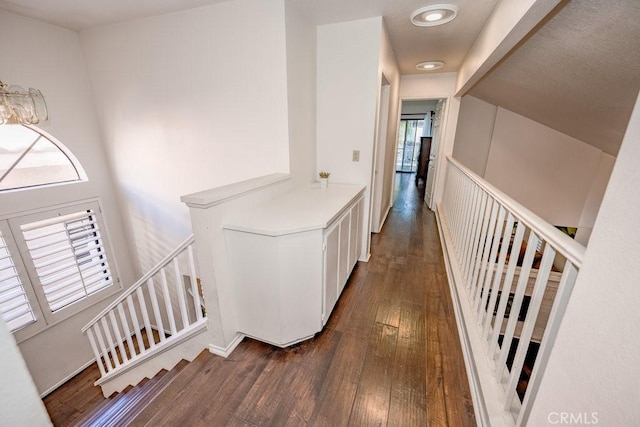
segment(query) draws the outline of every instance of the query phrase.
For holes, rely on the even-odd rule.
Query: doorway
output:
[[[442,133],[440,127],[443,120],[446,99],[413,99],[409,100],[401,100],[398,122],[398,132],[396,146],[395,169],[398,173],[408,173],[415,174],[415,179],[403,180],[403,182],[413,182],[417,185],[424,185],[424,201],[432,211],[435,207],[434,193],[435,185],[435,176],[437,172],[437,162],[441,135]]]
[[[399,124],[398,141],[396,155],[396,172],[402,172],[409,173],[416,172],[418,167],[418,159],[421,147],[420,140],[421,136],[428,136],[424,134],[425,119],[401,119]]]

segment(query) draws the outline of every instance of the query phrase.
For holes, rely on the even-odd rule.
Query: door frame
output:
[[[449,96],[414,96],[405,96],[399,98],[399,102],[395,127],[395,136],[394,153],[397,153],[398,143],[398,137],[399,126],[402,114],[402,106],[403,102],[412,101],[434,101],[445,100],[442,118],[441,129],[440,135],[438,136],[437,155],[434,167],[434,181],[433,185],[434,189],[433,199],[437,200],[439,195],[435,192],[438,188],[438,182],[439,176],[438,171],[442,163],[446,127],[451,100]],[[392,175],[392,189],[395,189],[395,178],[396,174],[395,171]],[[391,191],[391,206],[393,205],[394,191]],[[395,169],[395,155],[394,157],[394,171]],[[435,210],[435,203],[434,206],[431,210]]]

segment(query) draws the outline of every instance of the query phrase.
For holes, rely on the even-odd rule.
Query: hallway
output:
[[[368,263],[358,263],[325,329],[313,339],[289,348],[281,349],[246,338],[227,360],[205,351],[183,369],[150,405],[133,421],[132,425],[206,426],[305,425],[334,426],[348,425],[433,426],[475,426],[473,410],[448,287],[434,214],[423,204],[411,174],[397,174],[395,201],[383,230],[372,237],[372,256]],[[83,373],[44,399],[55,425],[73,425],[93,411],[102,400],[87,395],[99,393]],[[83,396],[82,402],[94,402],[80,407],[72,396]]]

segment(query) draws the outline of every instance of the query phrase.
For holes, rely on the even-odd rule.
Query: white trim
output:
[[[230,343],[224,348],[213,344],[209,344],[209,351],[213,354],[227,358],[235,349],[245,337],[245,334],[237,333]]]
[[[467,328],[467,324],[474,324],[472,309],[468,301],[459,298],[459,294],[467,295],[455,289],[464,282],[460,278],[460,271],[455,263],[451,262],[447,247],[451,247],[452,243],[449,238],[449,233],[443,232],[444,223],[440,215],[441,203],[437,203],[435,212],[451,296],[453,301],[454,311],[466,368],[474,409],[477,425],[491,427],[498,426],[515,426],[515,420],[498,403],[503,399],[484,399],[484,395],[495,395],[500,396],[504,395],[504,391],[495,379],[483,353],[485,350],[477,330]],[[478,354],[478,357],[474,357],[474,353]]]
[[[208,329],[207,326],[207,317],[190,325],[188,329],[184,329],[168,338],[163,342],[157,343],[155,347],[146,351],[140,355],[130,359],[125,365],[122,365],[96,381],[94,385],[99,386],[129,371],[144,362],[179,345],[188,339]]]
[[[363,262],[368,262],[370,260],[371,254],[372,253],[369,253],[364,256],[364,257],[362,256],[357,260]]]
[[[60,387],[65,383],[86,369],[94,363],[96,363],[96,359],[94,358],[89,361],[73,372],[58,382],[48,389],[41,393],[40,397],[43,398],[45,397]]]
[[[271,185],[291,179],[290,175],[285,173],[275,173],[268,175],[259,177],[203,191],[182,196],[181,201],[191,208],[207,209],[211,207],[231,200]]]
[[[88,182],[89,180],[84,168],[75,155],[60,141],[52,135],[40,128],[34,125],[18,125],[39,135],[33,142],[21,155],[1,177],[3,179],[12,172],[14,167],[21,161],[23,157],[29,154],[34,146],[43,138],[57,148],[67,159],[77,174],[78,178],[66,181],[48,182],[41,184],[29,184],[0,190],[0,193],[6,193],[46,187],[84,182]]]
[[[380,223],[380,227],[378,231],[379,232],[381,232],[384,225],[386,221],[390,211],[392,207],[391,203],[387,208],[385,213]]]

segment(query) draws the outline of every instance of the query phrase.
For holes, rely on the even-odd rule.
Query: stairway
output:
[[[159,395],[172,383],[190,363],[184,360],[176,365],[171,371],[162,370],[152,378],[143,380],[137,385],[133,387],[129,387],[121,392],[117,393],[106,399],[81,421],[75,425],[81,427],[99,426],[104,427],[126,426],[130,425],[131,421],[138,415]]]
[[[81,330],[87,336],[101,375],[95,384],[100,386],[105,397],[137,384],[145,378],[152,378],[163,369],[170,370],[181,360],[192,360],[204,349],[208,347],[209,340],[206,336],[207,320],[200,290],[200,281],[197,274],[194,253],[194,239],[193,234],[131,286],[86,325]],[[151,330],[161,332],[153,336],[147,334]]]

